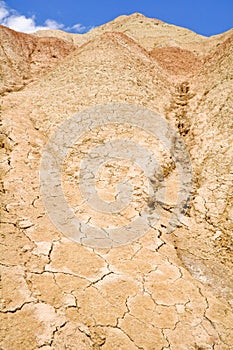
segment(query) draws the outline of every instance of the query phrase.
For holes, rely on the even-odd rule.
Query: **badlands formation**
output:
[[[120,17],[83,35],[71,34],[60,31],[41,31],[30,36],[0,26],[1,154],[1,249],[0,350],[68,349],[81,350],[93,349],[98,350],[233,350],[233,260],[232,243],[233,221],[233,162],[233,93],[232,79],[233,67],[233,30],[208,38],[187,30],[138,14]],[[55,129],[70,117],[91,107],[106,105],[113,102],[146,108],[165,118],[183,141],[189,154],[193,178],[191,199],[185,218],[171,233],[167,235],[167,223],[172,211],[176,188],[174,179],[177,164],[165,154],[158,159],[167,179],[169,196],[158,221],[143,235],[119,247],[105,248],[85,245],[71,240],[56,228],[50,219],[41,195],[39,172],[44,148]],[[107,202],[113,201],[117,182],[128,176],[136,192],[131,206],[120,215],[105,215],[85,205],[77,206],[81,199],[77,179],[80,159],[95,146],[102,144],[110,139],[124,137],[152,148],[153,142],[143,130],[134,130],[128,125],[109,125],[105,123],[98,133],[88,129],[65,159],[62,174],[63,189],[68,203],[73,208],[78,208],[76,214],[83,221],[99,227],[110,225],[122,227],[145,206],[154,207],[148,201],[146,187],[147,180],[139,167],[127,161],[103,165],[95,178],[98,195]]]

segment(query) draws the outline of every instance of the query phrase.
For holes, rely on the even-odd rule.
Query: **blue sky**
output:
[[[109,21],[122,14],[130,14],[135,12],[139,12],[149,17],[157,18],[169,23],[188,28],[200,34],[208,36],[220,33],[233,27],[233,0],[114,0],[83,0],[79,1],[71,0],[14,0],[0,1],[0,23],[8,26],[20,31],[29,32],[44,28],[59,29],[75,32],[84,32],[90,29],[91,27],[100,25]]]

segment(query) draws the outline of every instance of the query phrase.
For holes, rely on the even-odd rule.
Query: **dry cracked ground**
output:
[[[233,31],[207,38],[187,30],[136,14],[129,16],[124,16],[82,35],[75,35],[57,31],[43,31],[28,36],[0,26],[1,121],[1,251],[0,350],[65,349],[139,350],[233,350],[233,263],[232,242],[233,222],[232,192],[233,168],[232,77]],[[105,105],[111,102],[124,103],[145,107],[164,117],[179,133],[189,153],[193,175],[192,199],[183,223],[170,234],[166,234],[166,226],[172,210],[176,187],[175,173],[176,169],[169,155],[162,152],[159,159],[167,178],[168,198],[160,219],[146,234],[127,244],[110,249],[92,248],[70,240],[53,225],[43,204],[40,192],[39,169],[44,147],[55,129],[65,120],[76,113],[97,105]],[[148,205],[145,176],[137,166],[128,162],[105,164],[96,175],[96,186],[99,197],[108,202],[114,201],[117,182],[126,175],[136,191],[131,204],[120,216],[99,214],[82,202],[77,180],[80,158],[95,145],[102,144],[111,137],[128,137],[152,148],[153,141],[141,131],[117,125],[103,127],[96,134],[88,130],[73,148],[65,161],[62,173],[63,187],[67,200],[82,220],[96,226],[110,225],[122,227],[139,213],[142,207]]]

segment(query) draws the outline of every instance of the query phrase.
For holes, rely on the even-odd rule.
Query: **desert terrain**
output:
[[[233,30],[210,37],[200,36],[189,30],[135,13],[129,16],[121,16],[84,34],[72,34],[61,31],[40,31],[33,34],[23,34],[0,25],[1,161],[1,233],[0,256],[1,284],[0,309],[0,350],[61,350],[65,349],[84,350],[233,350],[233,153]],[[158,152],[158,159],[166,180],[168,196],[157,222],[144,234],[116,246],[105,247],[97,244],[79,242],[57,228],[51,220],[41,191],[40,174],[41,161],[46,145],[59,126],[77,113],[82,113],[92,123],[92,114],[85,114],[98,106],[103,119],[108,105],[117,113],[119,107],[144,109],[162,117],[174,129],[186,148],[192,170],[192,189],[185,217],[167,234],[168,223],[176,202],[177,188],[176,171],[178,166],[166,151]],[[92,148],[123,137],[152,151],[159,149],[157,141],[144,130],[135,128],[133,123],[108,125],[108,114],[99,130],[88,129],[71,148],[62,168],[62,184],[65,197],[78,219],[95,227],[119,227],[119,231],[146,207],[153,211],[153,205],[148,200],[148,179],[138,166],[127,160],[104,164],[95,178],[97,193],[103,201],[112,202],[116,197],[116,184],[127,176],[135,191],[131,206],[123,210],[121,215],[96,211],[83,200],[75,173],[79,175],[80,161]]]

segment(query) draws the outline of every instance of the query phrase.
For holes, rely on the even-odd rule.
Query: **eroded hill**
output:
[[[124,16],[82,35],[77,35],[56,31],[44,31],[29,35],[15,32],[1,26],[1,82],[2,100],[1,107],[2,129],[1,169],[2,183],[2,234],[1,257],[2,282],[0,343],[2,349],[80,349],[227,350],[233,349],[233,323],[232,234],[233,230],[232,185],[233,181],[232,156],[233,147],[232,98],[232,31],[208,38],[200,36],[188,30],[135,14],[130,16]],[[128,244],[117,248],[107,249],[90,248],[68,240],[50,221],[42,202],[39,177],[40,162],[44,147],[57,126],[76,113],[98,105],[105,105],[113,102],[143,106],[164,117],[178,132],[189,152],[193,175],[192,199],[184,222],[170,234],[166,234],[167,216],[172,212],[172,202],[164,207],[162,218],[147,234]],[[150,143],[143,133],[122,127],[114,130],[105,126],[97,135],[88,130],[80,142],[78,150],[73,149],[63,168],[63,185],[69,202],[75,207],[79,199],[76,180],[73,175],[77,171],[79,159],[95,145],[106,142],[113,137],[129,137],[150,147]],[[108,179],[111,169],[107,167],[96,183],[103,200],[111,200],[115,188]],[[120,175],[130,173],[142,199],[146,188],[140,170],[123,165]],[[78,214],[88,222],[103,224],[108,218],[93,215],[92,209],[86,207]],[[175,188],[175,167],[166,156],[164,162],[171,188],[171,199]],[[131,219],[136,207],[123,219]]]

